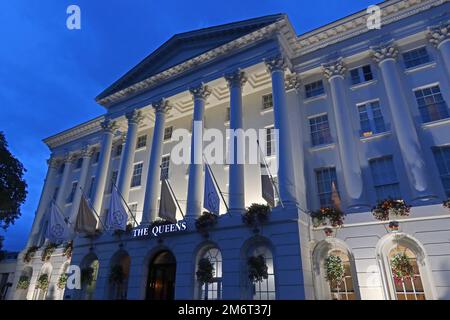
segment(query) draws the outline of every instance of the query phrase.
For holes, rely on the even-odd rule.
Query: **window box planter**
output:
[[[59,278],[58,281],[57,285],[58,289],[63,290],[66,286],[67,281],[68,279],[68,275],[66,273],[62,273]]]
[[[372,213],[375,219],[382,221],[387,221],[393,218],[409,216],[411,206],[406,205],[403,200],[398,200],[388,199],[379,202],[372,210]]]
[[[72,255],[73,249],[73,241],[68,241],[63,250],[63,256],[64,256],[68,259],[70,259]]]
[[[45,262],[49,260],[56,249],[58,245],[53,243],[49,243],[45,248],[42,253],[41,260]]]
[[[36,284],[36,288],[45,291],[48,289],[49,283],[49,278],[47,274],[41,274],[38,279]]]
[[[196,219],[195,224],[197,231],[207,237],[209,232],[217,223],[218,216],[217,215],[210,212],[204,212],[201,216]]]
[[[332,207],[325,207],[311,213],[312,222],[315,228],[322,226],[326,226],[328,225],[335,228],[343,225],[345,217],[345,213],[338,208]]]
[[[245,213],[242,217],[242,219],[243,223],[250,227],[254,227],[257,231],[257,226],[260,225],[264,224],[268,221],[271,211],[269,206],[268,205],[260,204],[253,204],[249,207],[248,207],[246,212]]]
[[[21,276],[17,284],[17,289],[23,290],[27,290],[28,289],[30,284],[30,280],[28,276]]]
[[[23,261],[26,263],[30,263],[35,254],[38,249],[38,247],[36,246],[31,246],[33,247],[29,247],[25,254],[23,258]]]

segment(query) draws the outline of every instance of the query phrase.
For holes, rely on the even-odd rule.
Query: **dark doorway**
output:
[[[175,291],[176,263],[175,258],[171,252],[167,251],[162,251],[155,256],[149,266],[146,295],[146,300],[173,300]]]

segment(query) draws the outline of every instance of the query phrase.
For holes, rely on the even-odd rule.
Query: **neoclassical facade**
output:
[[[450,210],[441,204],[450,197],[450,4],[445,0],[391,0],[381,3],[382,29],[368,30],[365,10],[298,36],[286,15],[273,15],[175,35],[97,97],[97,102],[106,109],[104,115],[43,140],[51,150],[46,179],[27,246],[19,258],[10,299],[390,299],[395,300],[450,299]],[[260,166],[247,164],[211,164],[218,185],[225,195],[217,225],[205,235],[196,231],[195,221],[203,212],[203,168],[201,164],[175,164],[171,159],[171,152],[177,142],[173,139],[178,129],[189,131],[191,140],[190,159],[202,157],[202,148],[193,147],[197,138],[192,121],[202,121],[204,128],[217,129],[225,135],[226,129],[261,129],[266,131],[265,149],[268,163],[276,162],[277,205],[271,210],[269,220],[256,230],[243,224],[241,216],[252,203],[265,203],[261,194]],[[95,238],[75,237],[72,255],[63,255],[64,245],[59,246],[45,263],[41,257],[46,244],[47,211],[52,198],[70,221],[75,221],[83,192],[100,218],[98,228],[102,230],[114,182],[135,216],[133,227],[146,226],[158,218],[161,177],[168,178],[180,203],[176,219],[186,221],[186,230],[157,236],[135,237],[131,234],[117,235],[105,232]],[[410,215],[397,220],[398,230],[393,232],[389,221],[376,220],[371,211],[378,202],[386,198],[401,199],[411,206]],[[335,194],[346,219],[340,228],[330,228],[312,223],[311,212],[336,204]],[[79,290],[60,289],[57,282],[70,265],[92,270],[92,279]],[[249,281],[249,258],[263,256],[267,267],[266,277],[260,282]],[[214,265],[214,277],[208,285],[200,285],[195,278],[201,258],[207,258]],[[325,263],[330,256],[338,257],[343,269],[342,282],[327,281]],[[414,275],[399,281],[393,273],[393,261],[399,255],[406,257]],[[112,271],[119,264],[125,276],[120,285],[111,281]],[[48,275],[48,289],[35,288],[41,275]],[[16,288],[22,275],[30,280],[28,289]],[[29,247],[38,246],[34,257],[23,259]]]

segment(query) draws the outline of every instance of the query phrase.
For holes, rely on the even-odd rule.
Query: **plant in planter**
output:
[[[38,247],[36,246],[33,246],[29,247],[24,256],[23,259],[24,262],[27,263],[31,262],[31,261],[35,254],[38,249]]]
[[[252,283],[262,282],[263,280],[268,279],[268,267],[266,263],[265,257],[262,255],[257,255],[259,256],[254,257],[256,256],[249,257],[247,262],[248,268],[248,276]]]
[[[406,205],[403,200],[398,200],[388,199],[379,202],[372,210],[372,214],[377,220],[384,221],[389,221],[390,217],[394,217],[409,216],[411,206]]]
[[[25,290],[29,288],[30,282],[30,278],[28,276],[24,275],[20,277],[18,282],[17,285],[17,289]]]
[[[64,256],[68,259],[70,259],[72,255],[73,247],[73,241],[68,241],[70,242],[67,242],[63,250],[63,256]]]
[[[91,285],[94,279],[94,268],[90,267],[86,267],[88,268],[83,268],[81,271],[81,283],[88,286]]]
[[[125,274],[121,265],[114,265],[111,269],[110,273],[109,280],[111,283],[114,283],[119,285],[122,284],[125,278]]]
[[[446,208],[450,209],[450,198],[448,199],[447,200],[443,202],[443,206]]]
[[[210,212],[205,211],[201,216],[196,219],[195,224],[197,231],[205,235],[207,235],[209,230],[214,227],[217,223],[218,216],[217,215]]]
[[[36,288],[45,291],[48,289],[49,283],[49,278],[47,274],[41,274],[37,280],[36,287]]]
[[[315,228],[323,226],[329,225],[333,227],[339,227],[343,225],[345,217],[345,213],[338,208],[334,207],[325,207],[311,213],[312,222]]]
[[[208,258],[203,258],[199,260],[197,267],[197,273],[196,271],[197,281],[202,285],[207,283],[211,283],[213,279],[214,270],[214,266]]]
[[[163,226],[166,225],[171,224],[173,223],[169,221],[164,219],[158,218],[158,219],[152,222],[150,226],[150,230],[151,229],[155,227]]]
[[[401,281],[406,278],[413,278],[414,276],[414,269],[408,258],[406,254],[402,253],[397,253],[392,257],[390,262],[393,275],[395,281]]]
[[[54,252],[58,245],[53,243],[49,243],[45,248],[42,253],[42,254],[41,258],[44,262],[49,260]]]
[[[245,213],[242,217],[242,219],[243,223],[249,226],[255,227],[259,224],[263,224],[263,223],[267,222],[268,219],[271,211],[269,206],[267,205],[254,203],[249,207],[247,209]]]
[[[63,289],[67,286],[66,285],[68,279],[68,275],[66,273],[62,273],[59,278],[58,280],[57,287],[62,290]]]
[[[333,255],[329,255],[325,260],[324,266],[325,268],[326,278],[331,284],[335,284],[339,287],[344,277],[345,273],[344,265],[343,264],[342,260],[339,256]]]

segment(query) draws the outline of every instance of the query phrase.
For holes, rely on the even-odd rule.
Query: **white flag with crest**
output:
[[[110,207],[106,219],[106,228],[109,230],[121,230],[125,231],[127,226],[128,216],[127,212],[123,204],[120,196],[118,192],[117,188],[113,187],[111,198]]]
[[[46,237],[50,242],[54,243],[58,243],[63,242],[69,239],[70,235],[70,231],[62,213],[60,212],[58,208],[53,201],[50,208],[50,214],[46,232]]]

